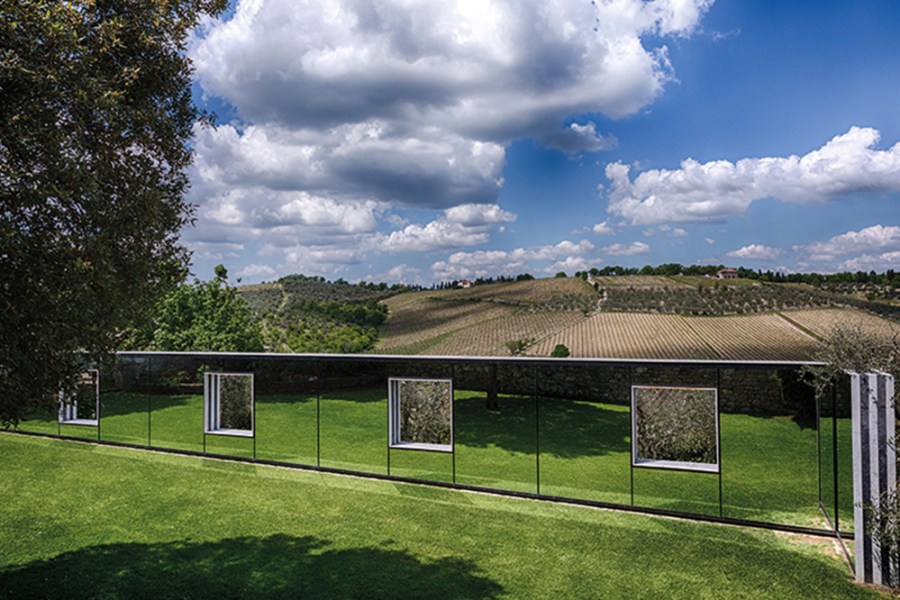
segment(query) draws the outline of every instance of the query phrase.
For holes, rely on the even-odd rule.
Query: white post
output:
[[[896,565],[892,565],[887,550],[880,547],[867,531],[869,524],[864,507],[877,503],[883,493],[896,489],[896,452],[894,447],[895,429],[894,396],[894,380],[892,376],[881,373],[851,373],[852,442],[856,579],[860,582],[890,585],[896,582]]]

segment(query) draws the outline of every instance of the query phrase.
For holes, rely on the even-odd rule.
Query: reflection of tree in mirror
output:
[[[400,429],[402,442],[446,445],[451,444],[451,386],[449,381],[404,380],[400,385]]]
[[[637,440],[637,458],[643,459],[712,464],[717,463],[716,412],[715,389],[703,389],[654,387],[640,387],[635,389],[636,430]]]
[[[75,403],[77,408],[76,413],[73,418],[84,420],[93,420],[97,419],[97,373],[92,370],[81,375],[76,382],[74,390],[69,394],[65,394],[65,399],[66,403]]]
[[[224,429],[252,430],[252,377],[243,375],[233,375],[231,376],[221,376],[220,381],[220,427]]]

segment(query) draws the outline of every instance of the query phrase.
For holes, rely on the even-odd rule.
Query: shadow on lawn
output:
[[[631,418],[628,412],[612,410],[590,402],[545,398],[539,398],[540,449],[542,454],[565,458],[574,458],[584,456],[599,456],[615,453],[629,453]],[[486,410],[484,397],[458,399],[455,404],[456,420],[454,433],[456,442],[465,446],[482,448],[492,445],[509,451],[534,454],[536,447],[534,400],[530,398],[500,396],[498,411]]]
[[[315,538],[274,535],[265,538],[245,537],[202,543],[179,542],[152,544],[127,543],[91,547],[0,573],[0,598],[216,598],[422,598],[439,596],[445,598],[494,598],[504,591],[499,584],[478,573],[474,563],[457,557],[425,562],[405,551],[385,548],[334,549],[327,541]]]
[[[188,395],[148,394],[135,392],[116,391],[101,394],[101,419],[138,413],[147,414],[149,404],[153,411],[202,403],[202,396]]]

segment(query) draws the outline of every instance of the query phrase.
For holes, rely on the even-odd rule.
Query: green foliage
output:
[[[263,350],[262,337],[259,324],[253,321],[246,303],[237,295],[235,288],[229,286],[224,278],[218,277],[206,283],[196,280],[191,284],[183,284],[170,293],[157,305],[154,317],[149,325],[135,332],[128,343],[129,349],[175,351],[217,351],[250,352]]]
[[[252,378],[244,375],[228,375],[220,377],[220,426],[225,429],[246,430],[252,430]]]
[[[511,355],[516,356],[523,354],[527,348],[535,343],[534,338],[524,338],[516,340],[511,340],[504,343]]]
[[[560,271],[555,274],[555,278],[566,278],[567,276],[567,275],[564,271]]]
[[[550,356],[557,358],[564,358],[570,356],[570,352],[567,346],[563,344],[557,344],[552,351]]]
[[[452,443],[451,434],[451,404],[450,387],[446,381],[407,380],[400,383],[400,423],[401,441],[406,442],[448,445]]]
[[[273,325],[268,322],[265,337],[265,346],[271,350],[304,353],[359,353],[373,349],[378,339],[377,328],[337,322],[312,316],[308,316],[292,321],[288,321],[282,325]]]
[[[404,286],[361,282],[353,285],[341,280],[330,282],[321,277],[294,274],[283,278],[273,285],[238,287],[238,293],[249,301],[254,318],[260,322],[263,330],[264,344],[267,350],[279,352],[324,353],[358,353],[373,350],[378,339],[378,328],[386,321],[388,309],[380,300],[408,289]]]
[[[815,388],[818,394],[823,394],[836,378],[848,372],[862,373],[876,371],[881,371],[893,374],[895,378],[900,378],[900,340],[895,338],[890,340],[867,334],[860,325],[841,323],[832,328],[826,337],[822,340],[813,357],[813,361],[824,364],[814,365],[803,365],[801,372]]]
[[[188,256],[176,237],[191,220],[191,209],[184,199],[191,154],[187,143],[199,115],[191,100],[191,66],[186,54],[186,38],[203,14],[216,14],[225,7],[225,0],[70,1],[34,0],[0,2],[0,245],[0,415],[0,424],[15,424],[31,408],[51,405],[53,393],[62,387],[71,388],[81,366],[80,350],[96,361],[118,345],[120,331],[145,317],[157,299],[182,279]]]
[[[867,534],[871,536],[876,545],[887,552],[893,565],[892,570],[900,563],[900,491],[894,489],[883,493],[876,502],[863,506],[867,519]],[[900,580],[895,573],[893,587],[900,585]]]
[[[693,389],[660,387],[638,389],[635,403],[638,457],[645,459],[713,464],[717,462],[716,409],[713,392]]]

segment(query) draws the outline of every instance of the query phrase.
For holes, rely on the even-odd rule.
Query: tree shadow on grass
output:
[[[368,547],[336,549],[327,541],[312,537],[275,535],[264,538],[244,537],[202,543],[180,542],[150,544],[126,543],[91,547],[0,572],[0,598],[125,598],[132,599],[191,598],[196,599],[267,598],[495,598],[504,591],[499,584],[479,573],[477,565],[462,558],[444,558],[432,561],[423,560],[404,550]]]
[[[201,403],[203,397],[195,395],[175,394],[148,394],[140,392],[133,392],[117,391],[101,393],[101,419],[138,413],[147,414],[148,406],[152,406],[152,410],[156,411],[168,408],[178,407]]]
[[[630,412],[613,410],[598,403],[541,397],[539,401],[540,452],[562,458],[572,458],[630,452]],[[456,400],[455,442],[470,447],[484,448],[491,445],[513,452],[534,453],[537,446],[535,426],[535,404],[532,398],[500,396],[498,411],[486,411],[484,396]]]

